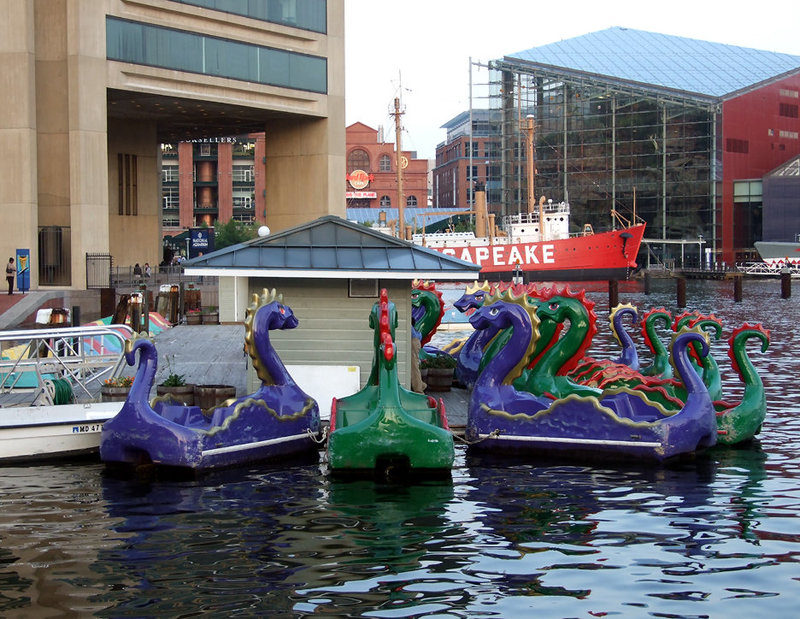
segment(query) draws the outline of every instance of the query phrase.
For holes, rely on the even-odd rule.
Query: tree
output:
[[[217,222],[214,227],[215,237],[215,251],[228,246],[237,244],[257,237],[257,232],[258,228],[256,224],[248,224],[243,222],[237,221],[232,218],[226,223]]]

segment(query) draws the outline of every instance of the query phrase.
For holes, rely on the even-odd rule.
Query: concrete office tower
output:
[[[345,214],[344,31],[344,0],[267,0],[246,5],[231,3],[226,12],[208,8],[216,3],[200,0],[4,0],[0,38],[0,222],[0,255],[12,256],[18,247],[31,250],[31,287],[86,288],[87,254],[110,254],[115,265],[161,262],[161,144],[265,132],[264,154],[266,223],[275,232],[327,214]]]

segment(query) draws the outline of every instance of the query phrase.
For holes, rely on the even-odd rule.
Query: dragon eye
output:
[[[286,311],[285,307],[281,306],[279,310],[281,314],[285,314],[286,312]]]
[[[499,308],[495,307],[491,307],[489,312],[491,316],[496,316],[499,312]]]
[[[554,310],[558,309],[559,305],[557,302],[551,302],[549,305],[549,309]]]

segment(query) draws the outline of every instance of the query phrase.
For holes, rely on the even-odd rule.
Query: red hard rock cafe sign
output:
[[[374,180],[373,175],[359,169],[347,174],[346,178],[349,183],[354,189],[359,190],[366,188],[369,184],[369,182]]]

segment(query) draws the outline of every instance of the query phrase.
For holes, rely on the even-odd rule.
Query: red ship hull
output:
[[[432,248],[448,255],[480,265],[482,278],[490,280],[508,279],[514,275],[515,268],[518,263],[526,281],[582,281],[620,279],[628,279],[633,269],[637,266],[636,259],[646,226],[642,224],[628,228],[559,240],[531,243],[521,243],[478,246],[459,246]]]

